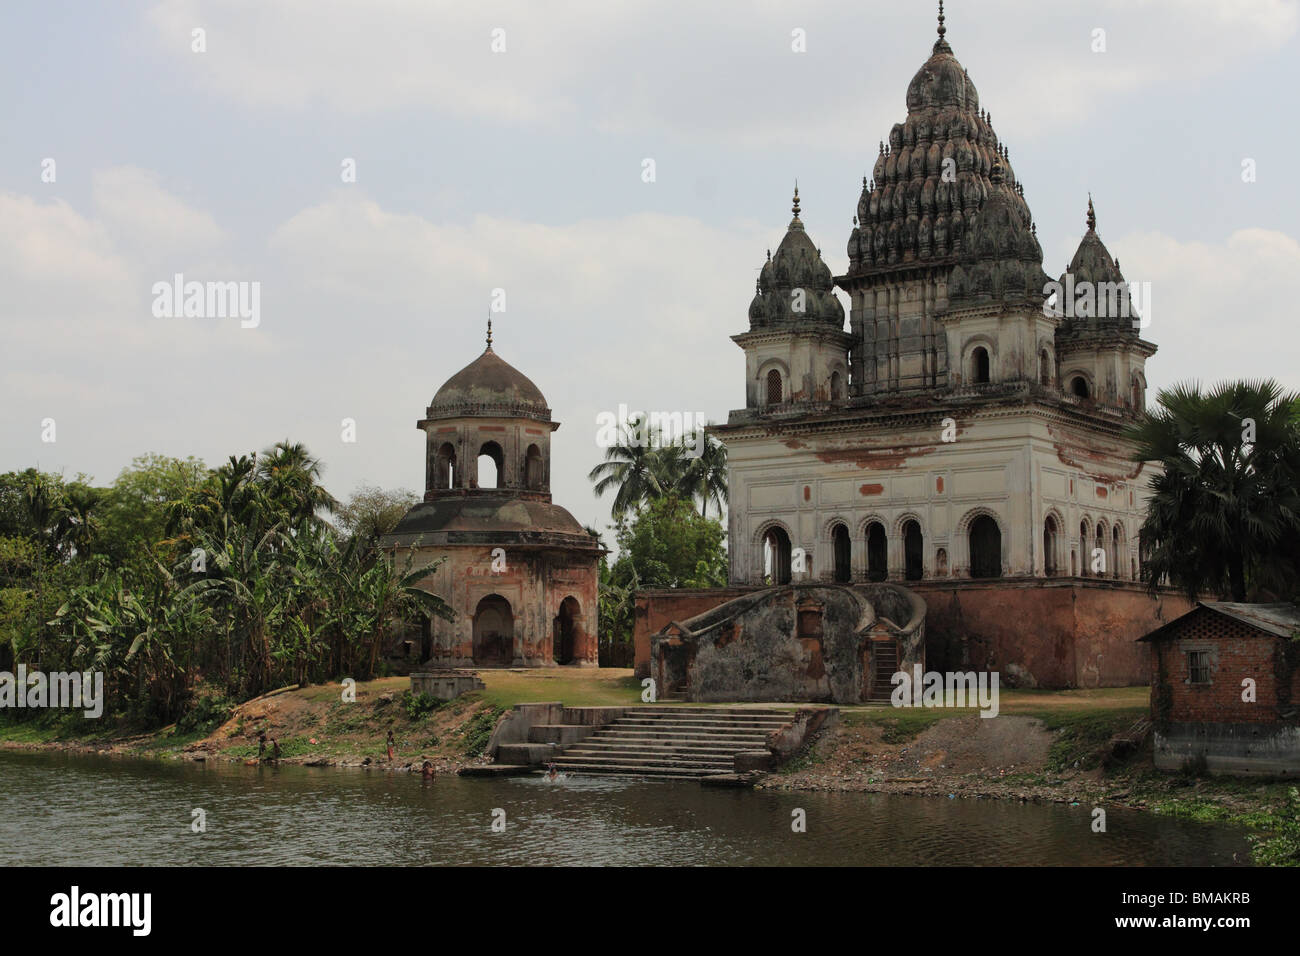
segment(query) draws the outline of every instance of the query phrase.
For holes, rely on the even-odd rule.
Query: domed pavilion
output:
[[[424,501],[414,506],[380,544],[404,567],[409,556],[413,569],[447,558],[420,585],[443,598],[457,612],[455,621],[433,620],[422,624],[421,659],[437,667],[597,665],[597,592],[600,545],[567,510],[551,502],[551,433],[559,427],[537,385],[493,352],[490,322],[485,352],[440,387],[417,426],[426,434],[426,479]]]

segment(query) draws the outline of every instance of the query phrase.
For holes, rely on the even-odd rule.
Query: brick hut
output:
[[[1154,762],[1158,768],[1175,770],[1204,761],[1206,769],[1219,772],[1300,775],[1300,642],[1292,638],[1300,629],[1300,608],[1293,604],[1200,603],[1188,613],[1139,639],[1151,645],[1151,700],[1155,734]]]

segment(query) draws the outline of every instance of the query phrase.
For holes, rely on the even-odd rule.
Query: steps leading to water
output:
[[[633,708],[582,740],[566,746],[552,761],[565,773],[590,774],[617,774],[690,778],[732,773],[736,753],[767,750],[767,735],[791,722],[792,713],[772,709],[659,706]]]

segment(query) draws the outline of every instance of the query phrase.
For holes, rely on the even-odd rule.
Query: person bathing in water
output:
[[[387,734],[387,738],[386,742],[388,759],[391,764],[394,760],[394,750],[395,744],[393,731],[389,730]]]
[[[422,776],[426,779],[431,779],[434,775],[434,769],[430,761],[425,760],[422,767]]]

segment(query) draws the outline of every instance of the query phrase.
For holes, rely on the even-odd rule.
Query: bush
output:
[[[415,721],[422,719],[429,714],[443,706],[445,701],[425,693],[414,694],[408,689],[403,694],[401,701],[403,707],[409,719]]]
[[[198,732],[210,732],[228,720],[234,708],[233,702],[223,695],[202,696],[194,701],[176,722],[177,733],[187,734]]]
[[[1257,865],[1276,866],[1300,866],[1300,790],[1292,786],[1289,790],[1287,799],[1279,813],[1277,823],[1270,836],[1254,836],[1250,838],[1253,845],[1252,858]]]

